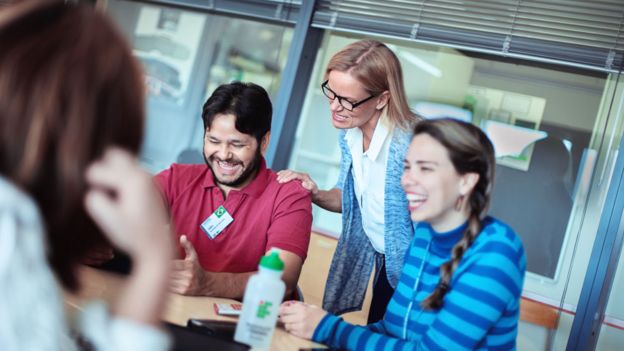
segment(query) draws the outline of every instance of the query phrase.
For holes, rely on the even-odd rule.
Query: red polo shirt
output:
[[[305,260],[308,247],[312,220],[310,196],[299,182],[277,183],[275,172],[267,168],[263,159],[261,167],[255,179],[241,190],[231,190],[226,200],[222,192],[215,183],[212,172],[206,165],[190,165],[174,164],[154,177],[166,197],[175,227],[177,238],[183,234],[187,236],[197,252],[202,267],[208,271],[237,273],[255,271],[262,256],[273,246],[293,253]],[[199,226],[222,204],[234,220],[212,240]],[[181,249],[181,258],[185,254]]]

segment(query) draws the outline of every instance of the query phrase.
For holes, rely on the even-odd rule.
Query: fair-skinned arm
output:
[[[285,301],[280,307],[279,315],[280,320],[284,325],[285,330],[294,335],[306,339],[311,339],[316,328],[327,312],[319,307],[314,305],[310,305],[299,301]]]
[[[134,264],[132,272],[126,281],[118,298],[113,304],[113,314],[119,317],[145,324],[158,325],[164,305],[168,278],[173,251],[171,240],[172,235],[168,226],[169,218],[150,176],[142,170],[134,157],[122,149],[110,149],[105,152],[104,156],[89,167],[86,173],[86,178],[89,188],[85,200],[86,209],[111,243],[129,254]]]
[[[341,201],[342,193],[340,189],[336,188],[328,190],[320,190],[316,184],[307,173],[298,172],[290,170],[282,170],[277,173],[277,181],[281,183],[286,183],[295,180],[300,180],[303,187],[310,192],[312,202],[318,206],[329,211],[340,213],[342,210],[342,205]]]
[[[170,285],[170,290],[175,293],[186,295],[220,297],[238,299],[242,299],[248,279],[256,272],[234,273],[205,271],[201,266],[198,259],[197,254],[190,241],[183,234],[180,238],[180,245],[185,249],[185,258],[181,260],[174,260],[172,277]],[[282,278],[286,285],[286,291],[285,296],[290,296],[296,288],[297,281],[300,273],[303,262],[301,258],[295,254],[284,250],[280,250],[280,258],[284,261],[285,267]]]
[[[280,320],[284,325],[285,330],[298,337],[306,339],[312,339],[315,331],[322,319],[329,313],[318,306],[308,304],[298,301],[286,301],[281,304],[279,314]],[[387,334],[383,319],[375,323],[369,324],[365,327],[375,333]]]

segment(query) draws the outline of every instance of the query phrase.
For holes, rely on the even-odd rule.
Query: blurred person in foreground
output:
[[[65,316],[62,290],[76,291],[79,287],[77,266],[86,254],[105,241],[128,253],[135,266],[110,307],[100,302],[88,303],[77,319],[77,332],[94,350],[166,350],[171,340],[158,326],[164,303],[173,253],[167,213],[150,176],[141,170],[135,157],[142,139],[144,118],[144,87],[140,69],[123,37],[110,20],[87,4],[72,4],[61,1],[22,1],[3,8],[0,14],[0,283],[0,343],[3,350],[71,350],[77,348]]]
[[[518,328],[521,295],[526,266],[525,253],[520,239],[509,226],[487,215],[494,178],[495,162],[493,146],[485,134],[474,125],[450,119],[422,121],[416,125],[413,137],[404,160],[404,170],[401,183],[405,191],[409,210],[416,227],[413,240],[408,250],[399,283],[389,303],[383,320],[366,326],[354,326],[317,307],[298,302],[283,303],[280,313],[286,330],[293,334],[335,347],[353,350],[514,350]]]

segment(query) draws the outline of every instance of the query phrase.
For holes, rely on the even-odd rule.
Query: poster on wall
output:
[[[546,133],[539,130],[546,103],[544,98],[532,96],[501,90],[478,86],[470,86],[467,95],[474,104],[476,115],[480,125],[494,142],[495,146],[502,147],[503,152],[497,150],[497,164],[519,170],[525,171],[529,169],[534,148],[534,143],[546,137]]]
[[[199,43],[206,19],[205,15],[175,9],[144,6],[140,12],[134,34],[134,53],[143,64],[148,92],[151,98],[179,105],[183,104],[190,82],[191,74],[197,54]]]

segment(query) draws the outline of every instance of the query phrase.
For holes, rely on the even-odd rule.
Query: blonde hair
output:
[[[411,129],[420,118],[410,110],[404,90],[402,69],[399,61],[395,54],[384,44],[375,40],[362,40],[350,44],[332,56],[325,71],[325,80],[332,70],[348,73],[360,82],[366,91],[372,95],[377,95],[386,91],[390,92],[387,107],[387,115],[391,124],[397,126],[406,131]]]

